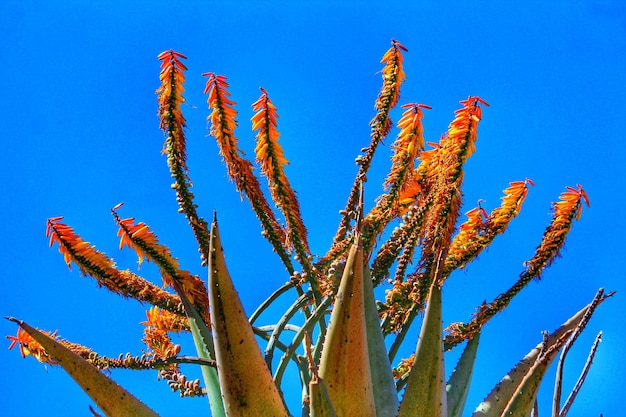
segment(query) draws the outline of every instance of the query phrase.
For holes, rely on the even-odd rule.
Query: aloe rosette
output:
[[[467,411],[466,399],[473,376],[481,373],[474,364],[484,326],[555,260],[588,198],[583,186],[567,187],[553,206],[553,216],[532,258],[527,261],[515,284],[490,301],[479,305],[469,322],[443,326],[444,284],[452,272],[467,265],[502,233],[519,213],[532,181],[513,181],[504,191],[501,205],[489,213],[480,205],[466,212],[467,220],[461,221],[464,164],[475,150],[485,100],[473,95],[464,100],[439,142],[425,144],[423,123],[425,104],[404,104],[393,145],[392,166],[383,183],[384,191],[368,213],[364,211],[366,177],[379,144],[393,131],[392,118],[405,77],[403,55],[408,50],[395,39],[381,60],[383,84],[375,102],[370,141],[356,160],[358,170],[329,250],[318,258],[311,253],[308,230],[301,215],[297,195],[283,170],[288,160],[279,142],[278,111],[265,88],[253,106],[252,130],[256,132],[255,161],[246,158],[235,135],[238,114],[225,76],[205,72],[210,133],[216,140],[230,179],[259,219],[263,234],[286,268],[287,280],[248,316],[229,272],[215,213],[210,223],[200,216],[193,192],[186,155],[186,121],[180,108],[184,102],[185,55],[171,50],[161,53],[160,86],[157,91],[161,126],[166,138],[163,146],[181,213],[185,215],[197,241],[203,274],[198,276],[182,268],[174,254],[144,222],[120,217],[121,203],[112,209],[122,248],[132,248],[141,260],[152,261],[160,270],[163,287],[128,270],[120,270],[110,258],[81,237],[59,217],[48,219],[47,232],[51,245],[57,245],[67,265],[76,264],[81,272],[112,292],[150,304],[144,331],[145,353],[111,358],[10,317],[20,327],[9,348],[18,346],[23,356],[30,355],[42,362],[63,367],[89,395],[102,413],[113,416],[157,414],[101,371],[116,368],[156,371],[181,396],[207,396],[212,416],[407,416],[458,417]],[[474,411],[474,416],[527,416],[537,411],[537,392],[546,372],[561,351],[552,414],[565,416],[580,388],[598,347],[595,342],[580,379],[564,405],[560,401],[563,358],[587,324],[596,308],[612,294],[600,289],[591,302],[549,334],[501,379]],[[290,365],[298,372],[302,385],[301,411],[289,410],[284,396],[293,392],[281,382]],[[190,331],[197,354],[184,356],[169,334]],[[259,318],[291,295],[289,306],[273,325],[256,325]],[[450,376],[446,371],[446,351],[464,349]],[[414,355],[400,360],[395,358],[402,344],[414,344]],[[200,366],[202,379],[189,380],[182,371],[191,366]],[[418,341],[406,339],[409,328],[421,320]],[[376,300],[375,287],[386,286],[384,299]],[[255,170],[255,163],[267,182],[266,193]]]

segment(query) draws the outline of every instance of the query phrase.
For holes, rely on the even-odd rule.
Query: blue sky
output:
[[[540,341],[542,330],[552,330],[591,300],[598,287],[619,293],[600,308],[569,357],[565,389],[575,381],[597,331],[604,330],[604,337],[587,382],[570,416],[617,415],[621,410],[624,333],[620,321],[625,309],[622,235],[624,146],[626,87],[626,7],[618,1],[526,2],[505,6],[497,2],[361,2],[313,3],[298,6],[259,2],[227,4],[208,1],[173,2],[65,1],[60,3],[7,0],[0,4],[0,86],[5,98],[0,103],[3,120],[1,193],[3,197],[0,247],[3,263],[1,316],[12,315],[110,356],[140,352],[145,307],[96,288],[94,281],[69,271],[55,248],[49,248],[45,234],[45,219],[60,215],[83,237],[114,258],[120,267],[136,270],[136,258],[130,250],[120,251],[109,209],[123,200],[122,215],[146,222],[190,271],[201,274],[194,238],[178,212],[161,146],[154,91],[158,86],[159,52],[171,48],[187,55],[187,131],[190,174],[201,213],[208,218],[216,208],[230,269],[249,312],[288,277],[260,233],[260,228],[247,202],[241,203],[217,154],[216,144],[207,134],[203,71],[227,75],[239,114],[238,138],[249,156],[255,145],[248,121],[262,85],[278,108],[281,141],[291,165],[286,170],[299,197],[313,252],[323,254],[330,243],[356,171],[353,158],[369,143],[369,122],[380,83],[380,59],[394,37],[410,50],[405,55],[406,83],[402,86],[400,104],[417,101],[434,107],[425,113],[425,139],[436,142],[452,119],[459,100],[477,94],[492,105],[483,111],[476,152],[466,165],[464,194],[467,210],[480,198],[488,211],[496,207],[507,183],[529,177],[537,184],[530,191],[522,211],[506,233],[464,271],[454,274],[444,287],[444,321],[467,321],[475,306],[510,287],[533,252],[551,218],[550,205],[568,185],[583,184],[592,202],[576,223],[561,255],[539,283],[531,283],[508,309],[485,327],[477,360],[479,376],[468,399],[471,410],[510,367]],[[49,368],[4,347],[0,353],[6,376],[0,405],[6,416],[86,416],[91,402],[61,369]],[[180,399],[152,374],[117,370],[112,376],[164,416],[208,416],[207,399]],[[389,166],[389,149],[382,149],[368,178],[367,198],[370,208]],[[553,372],[546,378],[540,398],[541,416],[549,413]],[[143,263],[139,274],[160,282],[155,266]],[[3,335],[15,334],[15,326],[8,322],[0,325]],[[194,352],[188,338],[173,339]]]

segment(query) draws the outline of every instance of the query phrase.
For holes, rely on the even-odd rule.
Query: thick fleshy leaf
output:
[[[285,405],[261,353],[253,331],[227,269],[216,220],[214,219],[211,228],[209,267],[209,289],[210,307],[213,336],[218,372],[226,414],[230,416],[273,417],[289,415]]]
[[[445,386],[445,379],[442,337],[442,306],[441,289],[435,282],[431,287],[425,314],[414,359],[414,365],[409,375],[404,395],[400,405],[399,417],[410,417],[414,416],[427,417],[447,417],[447,404]]]
[[[359,417],[375,416],[375,405],[371,377],[363,294],[363,249],[357,236],[357,242],[351,248],[336,297],[320,362],[320,378],[325,381],[334,408],[338,416],[343,417],[361,416]]]
[[[371,278],[368,266],[364,265],[364,277],[363,281],[364,291],[364,303],[368,348],[372,382],[374,393],[374,397],[377,417],[393,417],[397,416],[399,407],[398,397],[382,330],[380,326],[380,321]]]
[[[525,417],[530,416],[535,403],[536,396],[543,378],[550,365],[558,353],[558,349],[553,349],[549,355],[541,357],[532,367],[520,383],[516,392],[505,408],[501,416],[506,417]]]
[[[187,297],[185,293],[175,281],[174,288],[180,297],[189,323],[191,332],[198,355],[201,358],[214,360],[215,358],[212,335],[207,324],[194,306]],[[216,368],[211,366],[201,365],[201,371],[205,384],[212,415],[214,417],[225,417],[225,412],[221,392],[220,384]]]
[[[24,322],[13,318],[7,318],[16,323],[39,343],[54,360],[64,369],[107,416],[116,417],[134,416],[143,417],[159,416],[152,410],[129,392],[104,374],[84,359],[61,344]]]
[[[578,326],[590,307],[590,305],[587,305],[568,320],[560,327],[548,336],[545,343],[540,343],[523,358],[494,388],[473,413],[473,417],[498,417],[502,415],[507,405],[518,393],[520,389],[520,385],[525,381],[529,382],[528,375],[532,373],[534,369],[539,369],[539,367],[534,367],[538,359],[540,354],[557,343],[562,343],[566,334],[572,331]]]
[[[448,417],[460,417],[462,416],[470,386],[476,356],[479,342],[480,332],[477,332],[468,342],[450,378],[446,387],[447,397]]]
[[[309,384],[309,392],[311,417],[337,417],[329,395],[328,390],[324,381],[318,378],[313,378]]]

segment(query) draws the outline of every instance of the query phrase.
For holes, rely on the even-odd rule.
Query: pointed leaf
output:
[[[491,392],[476,409],[473,414],[473,417],[488,417],[501,416],[505,408],[509,402],[518,391],[518,388],[532,369],[540,354],[544,349],[544,344],[540,343],[523,358],[494,388]],[[589,309],[590,305],[587,305],[568,320],[560,327],[548,336],[546,342],[546,346],[551,346],[577,327]]]
[[[550,355],[541,357],[531,368],[525,377],[521,381],[515,394],[508,403],[501,416],[512,417],[523,417],[530,416],[532,410],[535,404],[535,399],[542,380],[549,366],[558,353],[558,349],[553,349]]]
[[[240,299],[235,289],[227,269],[216,220],[214,219],[211,228],[209,267],[209,295],[214,344],[219,378],[221,384],[226,414],[230,416],[276,417],[289,415],[283,401],[264,360]]]
[[[574,387],[568,396],[563,406],[558,413],[559,417],[565,417],[568,413],[582,386],[593,362],[593,360],[602,337],[602,330],[597,335],[582,371]],[[557,401],[557,405],[559,404]]]
[[[329,395],[328,390],[324,381],[318,378],[314,378],[310,380],[309,388],[311,417],[337,417]]]
[[[174,281],[173,284],[175,290],[180,297],[188,320],[196,349],[199,357],[207,359],[215,360],[215,354],[213,344],[213,338],[209,329],[202,317],[186,295],[178,283]],[[220,384],[216,368],[211,366],[201,365],[201,371],[205,384],[212,415],[214,417],[225,417],[224,405],[222,399]]]
[[[22,321],[12,318],[7,318],[18,324],[22,329],[36,340],[46,351],[79,385],[85,392],[107,416],[125,416],[152,417],[158,415],[133,395],[104,374],[80,356],[58,342]]]
[[[447,395],[447,399],[448,417],[461,417],[464,409],[471,382],[475,360],[479,342],[480,332],[477,332],[468,342],[450,378],[446,387]]]
[[[363,281],[364,289],[364,303],[367,334],[367,340],[372,381],[377,417],[397,416],[399,407],[398,397],[391,368],[390,362],[382,331],[369,269],[365,264],[364,267],[364,277]]]
[[[320,363],[320,378],[324,380],[337,415],[343,417],[351,417],[355,416],[366,417],[375,415],[374,395],[370,373],[370,366],[364,308],[363,283],[363,249],[358,238],[350,251],[338,291],[335,298],[335,302],[322,352]]]
[[[441,289],[435,282],[431,287],[425,314],[414,359],[414,365],[409,375],[403,399],[400,406],[399,417],[419,416],[424,417],[447,417],[447,404],[445,388],[445,377],[442,338],[442,312]]]

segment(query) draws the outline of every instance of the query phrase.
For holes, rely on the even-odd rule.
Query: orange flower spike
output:
[[[508,305],[511,299],[516,295],[533,279],[539,280],[543,271],[552,264],[563,246],[574,220],[580,216],[583,200],[588,203],[585,191],[578,183],[577,188],[571,187],[566,187],[566,191],[561,194],[559,201],[553,204],[554,214],[551,222],[544,232],[541,243],[537,248],[533,257],[528,261],[524,263],[525,269],[516,283],[507,291],[497,296],[495,300],[488,305],[484,304],[474,316],[471,322],[464,326],[466,330],[459,334],[447,336],[443,343],[448,349],[463,340],[471,336],[472,329],[479,329],[488,320]],[[519,190],[520,182],[516,182],[511,185]],[[525,180],[525,184],[534,184],[529,180]]]
[[[18,327],[17,334],[16,336],[5,336],[12,341],[8,349],[11,350],[15,347],[16,344],[20,344],[19,345],[20,352],[23,358],[30,354],[30,353],[26,347],[28,344],[34,342],[34,339],[20,327]]]
[[[418,174],[423,175],[424,180],[422,185],[429,192],[434,192],[435,198],[430,214],[426,216],[420,237],[426,242],[425,246],[437,252],[448,245],[454,231],[461,204],[461,196],[460,192],[463,178],[463,165],[474,151],[474,146],[477,136],[477,129],[479,104],[485,100],[470,96],[467,100],[460,101],[463,107],[455,111],[455,118],[448,128],[447,134],[442,137],[438,151],[432,157],[431,162],[424,167]],[[422,260],[433,258],[431,253],[426,251],[422,253]],[[427,262],[425,268],[429,269],[431,265]]]
[[[147,321],[140,323],[146,326],[151,326],[158,329],[170,332],[178,332],[184,330],[189,330],[189,326],[186,318],[161,309],[157,307],[153,307],[146,311]]]
[[[287,251],[284,246],[285,234],[280,226],[263,193],[258,178],[254,175],[252,163],[243,157],[244,153],[238,148],[238,141],[233,132],[237,125],[235,119],[237,112],[232,106],[236,103],[229,99],[228,85],[226,77],[208,72],[202,75],[208,77],[204,91],[208,96],[207,103],[211,113],[207,118],[210,124],[210,133],[217,141],[220,153],[226,165],[229,178],[233,181],[242,199],[246,195],[262,225],[265,236],[270,242],[289,271],[293,274],[293,268]],[[253,116],[253,126],[259,127],[263,119],[263,114],[259,112]],[[257,157],[265,158],[267,154],[262,152]],[[259,100],[256,107],[260,105]]]
[[[24,359],[27,355],[31,355],[40,362],[56,365],[56,363],[49,356],[43,347],[31,336],[19,326],[18,328],[16,336],[5,336],[12,341],[8,349],[11,350],[17,344],[19,345],[20,353]],[[45,331],[43,333],[49,336],[53,339],[56,339],[56,331],[52,333]]]
[[[556,212],[564,212],[562,216],[567,216],[569,210],[573,211],[575,220],[578,220],[582,212],[582,200],[589,208],[590,204],[587,194],[580,184],[577,184],[577,189],[569,186],[565,187],[568,191],[563,193],[560,197],[561,201],[554,204]]]
[[[256,159],[268,181],[271,195],[274,202],[283,213],[287,226],[287,240],[284,246],[293,246],[304,269],[307,273],[312,268],[309,261],[310,251],[307,241],[307,231],[302,220],[299,204],[296,195],[284,173],[283,167],[288,163],[281,146],[278,141],[280,135],[276,128],[278,116],[276,112],[276,107],[271,101],[265,89],[261,87],[261,96],[252,106],[255,113],[251,119],[254,130],[258,130],[256,137],[257,142],[255,148]]]
[[[47,223],[47,232],[59,246],[59,251],[63,256],[66,263],[71,270],[71,262],[75,263],[80,269],[81,273],[85,276],[94,278],[99,286],[103,286],[111,291],[124,297],[129,297],[161,307],[176,314],[182,314],[178,307],[181,302],[178,298],[140,277],[127,271],[121,271],[116,268],[114,261],[104,253],[97,250],[89,242],[85,241],[68,226],[60,223],[60,217],[50,219]],[[140,255],[140,264],[142,259],[143,255]],[[130,239],[127,244],[132,245]]]
[[[467,221],[460,225],[460,230],[479,230],[482,225],[484,221],[488,216],[485,210],[481,205],[482,200],[479,199],[478,206],[465,213],[466,217],[468,218]]]
[[[393,151],[391,169],[384,182],[384,187],[387,192],[378,199],[376,206],[366,217],[363,235],[363,241],[365,252],[369,251],[377,238],[391,219],[396,216],[405,214],[410,206],[406,205],[416,198],[421,188],[419,182],[413,178],[415,159],[424,147],[422,120],[423,116],[422,109],[430,109],[430,106],[422,104],[406,104],[401,107],[406,109],[397,125],[400,131],[392,147]]]
[[[477,123],[482,119],[482,111],[479,104],[489,105],[485,101],[478,97],[469,96],[468,99],[460,102],[464,107],[455,111],[456,116],[454,120],[450,125],[446,136],[441,140],[441,146],[447,149],[447,153],[457,154],[455,158],[456,161],[454,169],[456,176],[460,175],[461,166],[465,161],[475,150],[475,143],[477,136]]]
[[[392,122],[389,116],[391,110],[398,102],[401,84],[406,79],[402,64],[403,60],[402,51],[408,50],[396,40],[392,39],[392,46],[386,52],[381,60],[384,65],[382,71],[383,84],[375,102],[375,108],[377,112],[370,122],[371,132],[371,140],[369,146],[364,149],[365,154],[358,159],[359,169],[349,194],[338,229],[333,240],[333,247],[331,251],[344,240],[350,227],[352,218],[350,213],[354,213],[358,203],[362,183],[369,169],[378,145],[388,134],[392,126]]]
[[[395,106],[399,97],[400,87],[401,84],[406,78],[402,65],[403,61],[402,51],[408,52],[408,49],[406,48],[394,39],[392,42],[392,46],[384,55],[380,62],[386,64],[382,71],[385,84],[393,89],[389,91],[386,91],[384,86],[381,96],[384,94],[386,96],[390,99],[389,103],[384,103],[384,98],[382,101],[378,100],[376,108],[379,110],[388,106],[390,108]]]
[[[517,215],[528,192],[528,185],[534,185],[533,180],[527,179],[524,181],[519,181],[511,182],[509,187],[504,190],[504,197],[502,197],[502,205],[494,210],[489,217],[489,221],[493,224],[489,227],[493,227],[497,224],[497,228],[503,230],[504,226],[503,223],[508,224],[512,217]]]
[[[397,127],[401,130],[398,136],[398,140],[394,146],[403,150],[410,154],[413,160],[415,159],[420,151],[424,149],[423,127],[421,121],[423,117],[423,113],[420,109],[431,109],[430,106],[423,104],[406,104],[401,107],[407,109],[397,124]],[[402,143],[401,139],[406,139],[407,144]]]
[[[539,279],[543,270],[550,265],[559,254],[560,250],[563,246],[567,235],[571,229],[574,220],[578,220],[582,212],[582,201],[588,204],[589,200],[587,194],[579,183],[576,188],[572,187],[566,187],[566,191],[561,194],[558,201],[552,204],[554,212],[552,221],[545,231],[541,243],[537,248],[534,257],[525,263],[526,269],[521,275],[522,278],[529,280],[533,278]]]
[[[187,271],[180,269],[178,260],[172,256],[170,250],[159,242],[155,233],[149,230],[149,227],[142,222],[136,224],[132,224],[132,219],[121,219],[115,210],[111,210],[113,215],[120,228],[117,235],[125,235],[127,240],[130,242],[130,246],[138,255],[140,262],[144,257],[155,262],[161,271],[163,281],[166,286],[173,286],[173,281],[179,283],[188,298],[198,307],[199,311],[208,314],[208,296],[205,285],[198,277],[191,274]],[[208,316],[205,318],[209,324]]]
[[[271,102],[265,89],[261,87],[262,95],[252,106],[255,113],[251,119],[253,130],[259,130],[257,137],[257,143],[255,148],[256,158],[261,165],[262,169],[269,179],[273,177],[272,173],[275,168],[282,168],[279,166],[274,167],[273,165],[285,165],[280,161],[284,160],[282,148],[278,143],[279,134],[276,129],[277,123],[276,107]],[[276,164],[272,164],[273,159]],[[281,176],[279,172],[277,175]]]
[[[181,110],[181,106],[185,100],[183,96],[185,79],[184,73],[187,69],[180,59],[185,59],[184,55],[169,49],[158,56],[161,61],[160,87],[156,91],[158,96],[157,101],[159,105],[158,113],[160,121],[160,126],[166,137],[162,152],[167,155],[167,163],[172,177],[176,181],[173,185],[181,211],[186,217],[193,231],[199,246],[202,259],[205,263],[209,256],[208,252],[209,240],[207,223],[197,213],[193,194],[190,189],[192,185],[188,175],[188,170],[186,162],[186,142],[185,133],[186,121]]]
[[[488,216],[485,210],[481,205],[482,200],[479,200],[477,207],[465,213],[467,220],[459,226],[459,231],[454,237],[450,246],[448,258],[447,257],[445,272],[449,273],[452,269],[460,264],[462,268],[467,262],[478,254],[485,245],[481,245],[480,236],[484,236],[484,224]]]
[[[478,216],[478,209],[482,218],[480,224],[475,218],[475,223],[469,219],[460,226],[460,231],[454,238],[445,266],[444,273],[449,274],[454,270],[470,262],[500,234],[504,232],[514,217],[518,215],[528,191],[528,185],[535,185],[529,178],[524,181],[517,181],[511,182],[509,187],[504,190],[501,206],[495,209],[488,215],[480,206],[465,214],[469,216]]]
[[[60,223],[61,217],[57,217],[48,220],[46,229],[46,233],[50,238],[50,246],[57,242],[59,246],[59,251],[63,256],[65,262],[71,270],[71,261],[75,262],[79,267],[83,275],[88,275],[88,269],[95,268],[105,270],[113,267],[113,263],[102,253],[96,250],[94,246],[84,240],[74,232],[72,228],[64,224]]]

